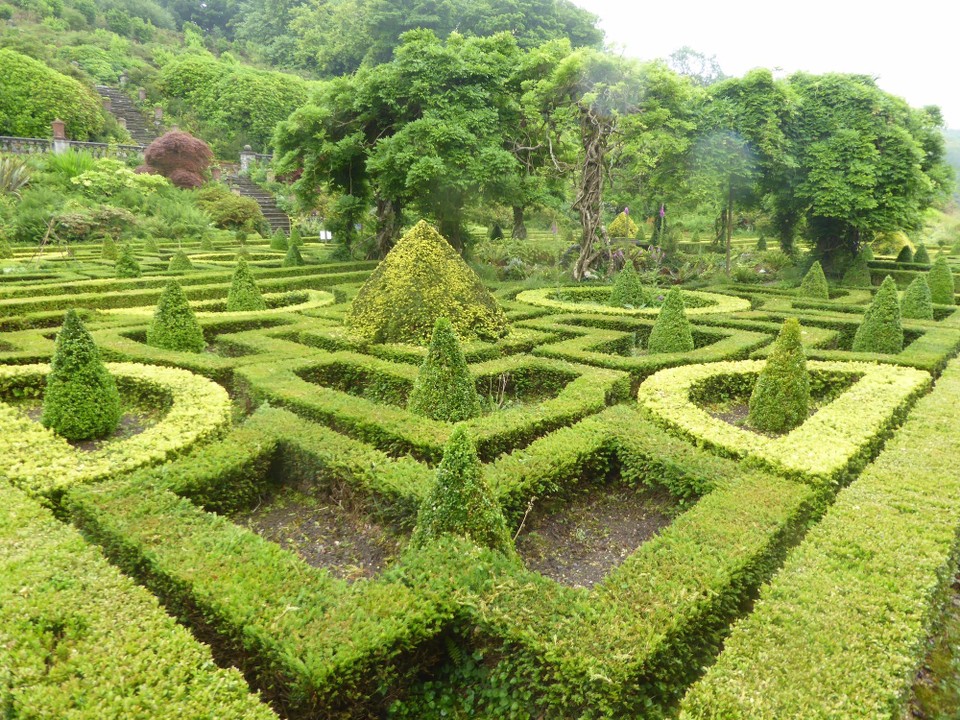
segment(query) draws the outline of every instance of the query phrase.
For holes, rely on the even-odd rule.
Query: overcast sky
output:
[[[949,128],[960,128],[960,1],[911,0],[886,3],[857,0],[804,0],[784,3],[773,0],[678,0],[653,3],[634,0],[573,0],[577,4],[598,15],[609,42],[631,56],[646,59],[668,56],[684,44],[706,55],[715,55],[725,74],[739,76],[753,67],[781,68],[786,73],[801,70],[817,73],[833,71],[867,74],[877,77],[880,88],[905,98],[912,106],[939,105]]]

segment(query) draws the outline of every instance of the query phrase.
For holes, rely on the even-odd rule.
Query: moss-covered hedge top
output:
[[[424,221],[420,222],[406,233],[380,264],[356,296],[346,322],[351,331],[362,340],[379,343],[392,342],[422,344],[429,342],[435,322],[441,316],[448,318],[462,340],[494,340],[507,334],[507,320],[497,301],[449,243],[432,227]]]

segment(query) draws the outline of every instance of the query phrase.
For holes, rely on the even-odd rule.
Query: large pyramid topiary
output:
[[[182,249],[178,249],[171,258],[168,267],[168,271],[180,274],[187,272],[195,268],[187,255]]]
[[[121,415],[121,403],[116,383],[103,363],[97,346],[74,310],[69,310],[57,338],[47,382],[41,419],[42,424],[68,440],[78,441],[104,437],[117,429]]]
[[[689,322],[686,316],[684,303],[681,291],[678,287],[674,287],[667,294],[648,339],[648,352],[652,354],[658,353],[689,352],[696,348]]]
[[[616,276],[608,304],[615,307],[630,308],[639,308],[651,304],[651,296],[642,285],[640,276],[635,270],[632,262],[627,261],[623,268]]]
[[[933,307],[930,288],[924,275],[918,275],[911,283],[905,291],[901,300],[901,318],[934,320]]]
[[[619,238],[634,238],[637,234],[638,230],[638,226],[626,212],[622,212],[608,225],[608,233],[610,237]]]
[[[494,298],[459,255],[434,228],[420,220],[391,250],[359,291],[346,318],[346,322],[353,334],[363,341],[380,343],[391,342],[422,344],[428,343],[438,317],[447,317],[461,340],[478,339],[492,341],[507,333],[507,319]]]
[[[913,252],[909,244],[905,244],[900,250],[896,257],[895,261],[899,263],[909,263],[913,262],[914,257]]]
[[[133,252],[132,248],[128,245],[124,245],[120,250],[115,263],[115,274],[117,278],[137,278],[141,276],[142,272],[141,268]]]
[[[803,297],[817,299],[829,299],[829,287],[823,270],[820,261],[815,261],[803,279],[799,289],[799,295]]]
[[[171,280],[161,295],[151,323],[147,330],[146,341],[149,346],[172,350],[197,353],[203,351],[206,346],[203,331],[198,322],[179,283],[175,280]]]
[[[449,534],[467,538],[481,546],[490,548],[511,556],[516,553],[500,507],[483,478],[480,464],[474,444],[463,426],[457,426],[445,447],[443,458],[436,471],[436,481],[420,508],[415,529],[409,542],[413,548],[423,547],[428,541]]]
[[[810,381],[806,366],[806,358],[802,347],[800,322],[795,318],[788,318],[784,323],[772,349],[770,356],[760,374],[749,401],[749,422],[755,428],[769,432],[785,432],[799,426],[807,418],[810,396]]]
[[[266,304],[244,257],[240,257],[233,275],[231,286],[228,292],[226,307],[227,312],[252,311],[266,310]]]
[[[439,318],[435,325],[427,356],[420,368],[408,401],[408,409],[417,414],[441,421],[458,422],[480,415],[480,400],[466,361],[452,326],[447,318]]]
[[[952,273],[945,256],[941,254],[933,264],[927,277],[933,304],[955,305],[955,287]]]
[[[920,243],[917,247],[913,255],[912,262],[922,264],[929,264],[931,261],[929,254],[924,244]]]
[[[863,321],[855,335],[852,348],[853,352],[863,352],[889,354],[902,352],[904,339],[897,288],[893,279],[888,275],[884,280],[867,310]]]

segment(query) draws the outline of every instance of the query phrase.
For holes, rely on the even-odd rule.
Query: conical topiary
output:
[[[829,287],[821,265],[819,261],[815,261],[803,279],[798,293],[802,297],[817,299],[829,299]]]
[[[277,230],[271,238],[270,245],[270,249],[278,251],[288,251],[288,245],[287,238],[281,230]]]
[[[899,252],[895,260],[896,262],[901,263],[908,263],[913,262],[913,251],[909,245],[904,245]]]
[[[295,246],[299,247],[303,245],[301,234],[298,227],[293,226],[291,229],[288,241],[288,246]]]
[[[495,299],[460,256],[435,229],[422,220],[397,242],[362,287],[353,302],[346,323],[354,335],[366,342],[390,342],[424,344],[428,342],[437,319],[447,317],[462,340],[494,340],[506,334],[508,326],[506,317]]]
[[[686,316],[681,290],[677,287],[673,287],[667,294],[661,307],[648,340],[648,352],[655,353],[690,352],[695,346],[689,322]]]
[[[925,276],[919,275],[909,285],[901,300],[901,318],[920,319],[933,319],[934,315],[930,289]]]
[[[634,238],[638,231],[638,226],[626,212],[621,212],[609,225],[607,229],[609,236],[615,238]]]
[[[860,251],[860,253],[868,262],[874,260],[874,254],[872,248],[869,244],[865,244]]]
[[[917,247],[913,255],[912,261],[913,263],[928,264],[931,262],[929,254],[924,244],[920,243]]]
[[[765,252],[767,249],[767,243],[765,235],[761,233],[758,238],[756,246],[756,250],[760,252]]]
[[[290,243],[288,250],[281,264],[282,267],[296,267],[303,266],[305,263],[297,244]]]
[[[614,307],[629,308],[638,308],[651,304],[650,294],[643,288],[639,274],[635,270],[632,262],[628,260],[621,271],[616,276],[611,292],[608,304]]]
[[[788,318],[784,323],[774,344],[770,355],[759,376],[750,398],[748,420],[750,425],[765,432],[786,432],[800,425],[808,417],[810,394],[810,381],[806,366],[806,358],[802,347],[800,322],[795,318]]]
[[[186,253],[182,249],[178,249],[171,258],[168,267],[168,272],[184,273],[194,269],[193,265]]]
[[[502,228],[500,224],[495,222],[492,227],[489,234],[489,239],[492,241],[498,241],[504,239],[504,234]]]
[[[115,265],[115,274],[117,278],[135,278],[140,277],[142,273],[141,268],[133,253],[132,248],[128,245],[124,245],[120,250]]]
[[[480,545],[513,556],[515,550],[500,507],[484,481],[475,447],[465,428],[461,426],[455,429],[444,449],[443,459],[437,468],[435,483],[421,505],[410,543],[413,548],[421,548],[432,540],[448,534],[466,538]]]
[[[248,266],[245,258],[240,257],[233,275],[230,289],[227,298],[226,310],[229,312],[265,310],[267,306]]]
[[[202,352],[206,346],[203,331],[199,324],[179,283],[175,280],[171,280],[162,293],[146,335],[147,344],[154,347],[185,352]]]
[[[68,440],[78,441],[105,437],[115,431],[121,418],[121,405],[116,383],[103,363],[97,346],[74,310],[69,310],[57,338],[47,382],[41,419],[42,424]]]
[[[451,324],[446,318],[439,318],[435,324],[427,356],[421,366],[408,400],[408,409],[412,412],[440,421],[457,422],[481,415],[480,400],[457,337]]]
[[[868,287],[872,285],[871,275],[865,255],[862,251],[855,257],[842,278],[841,283],[844,287]]]
[[[158,245],[156,241],[153,237],[148,237],[144,242],[144,252],[150,254],[159,254],[160,250]]]
[[[940,255],[933,264],[928,274],[927,279],[931,294],[933,304],[951,305],[955,304],[955,286],[952,272],[945,256]]]
[[[214,246],[212,240],[209,236],[205,236],[201,238],[200,244],[200,248],[205,251],[214,251]]]
[[[886,276],[865,314],[864,319],[855,335],[852,348],[854,352],[893,354],[902,352],[904,337],[896,285],[891,276]]]
[[[102,243],[101,255],[102,259],[109,260],[116,260],[118,256],[118,249],[115,240],[109,236],[105,236]]]

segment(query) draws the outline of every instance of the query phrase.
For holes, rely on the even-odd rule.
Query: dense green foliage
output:
[[[283,260],[281,264],[282,267],[296,267],[303,266],[305,263],[298,245],[291,242]]]
[[[652,299],[650,293],[643,287],[641,279],[631,262],[627,262],[615,278],[608,303],[614,307],[633,308],[643,307],[650,304]]]
[[[124,244],[119,250],[117,258],[115,262],[115,274],[117,278],[136,278],[141,276],[142,270],[134,254],[133,248],[128,244]]]
[[[904,245],[900,250],[896,258],[896,262],[901,263],[910,263],[914,261],[914,256],[913,251],[910,245]]]
[[[639,229],[637,225],[629,215],[625,212],[621,212],[607,227],[607,231],[610,236],[614,238],[635,238]]]
[[[799,289],[799,295],[803,297],[818,299],[829,299],[829,287],[822,267],[819,261],[815,261],[803,279]]]
[[[52,136],[51,123],[55,118],[64,121],[68,138],[78,140],[88,140],[97,137],[105,125],[100,102],[94,93],[75,79],[66,76],[29,57],[7,48],[0,48],[0,76],[4,77],[0,90],[0,135],[46,138]]]
[[[856,256],[844,274],[841,283],[845,287],[867,287],[871,286],[872,282],[870,270],[868,264],[868,259],[865,249]]]
[[[271,237],[270,242],[270,249],[284,252],[288,250],[288,243],[286,235],[281,230],[277,230]]]
[[[459,338],[494,340],[507,333],[507,321],[500,306],[473,271],[437,231],[424,221],[419,221],[394,247],[373,273],[354,299],[347,321],[350,331],[366,342],[399,342],[427,344],[438,318],[447,317]]]
[[[437,468],[435,484],[424,499],[411,540],[411,547],[421,547],[448,534],[464,537],[482,546],[510,555],[515,553],[513,542],[507,530],[505,519],[496,500],[483,478],[475,447],[466,429],[461,426],[456,428],[444,449],[443,459]]]
[[[199,324],[179,283],[171,279],[161,295],[146,335],[147,344],[154,347],[171,350],[197,353],[203,351],[206,346],[203,331]]]
[[[796,427],[807,419],[810,400],[810,379],[807,371],[806,360],[801,340],[801,327],[797,318],[788,318],[784,323],[765,365],[758,378],[749,400],[749,421],[752,426],[765,432],[780,433],[786,432]]]
[[[178,249],[171,258],[167,270],[172,273],[182,274],[194,269],[192,262],[187,254],[182,249]]]
[[[480,415],[480,400],[457,337],[449,320],[442,316],[436,321],[431,338],[427,356],[421,365],[408,400],[408,409],[415,413],[441,421],[458,422]]]
[[[648,340],[648,352],[653,353],[663,353],[686,352],[692,351],[695,346],[689,322],[686,316],[682,292],[678,287],[674,287],[666,295]]]
[[[230,289],[227,297],[226,308],[228,312],[242,312],[262,310],[266,308],[266,304],[245,259],[240,256],[233,274]]]
[[[926,277],[918,275],[910,284],[904,292],[901,302],[901,314],[903,318],[932,320],[934,317],[931,292]]]
[[[945,257],[941,255],[934,262],[928,274],[928,282],[931,294],[932,302],[936,304],[954,305],[956,296],[954,280],[951,269]]]
[[[121,417],[121,405],[116,383],[102,362],[99,350],[75,311],[69,310],[56,340],[56,347],[51,363],[51,371],[47,377],[41,423],[68,440],[86,440],[103,437],[110,434],[116,429]]]
[[[911,261],[915,263],[924,264],[929,264],[931,261],[929,254],[924,244],[920,242],[917,246]]]
[[[903,348],[904,336],[901,320],[900,306],[896,284],[891,277],[887,276],[876,293],[871,304],[867,310],[854,338],[852,348],[853,352],[869,352],[885,354],[900,353]]]
[[[216,183],[209,183],[197,191],[197,205],[210,216],[213,222],[217,227],[227,229],[243,229],[250,232],[257,230],[265,224],[263,213],[256,201],[251,198],[242,196],[230,191],[226,186]]]

